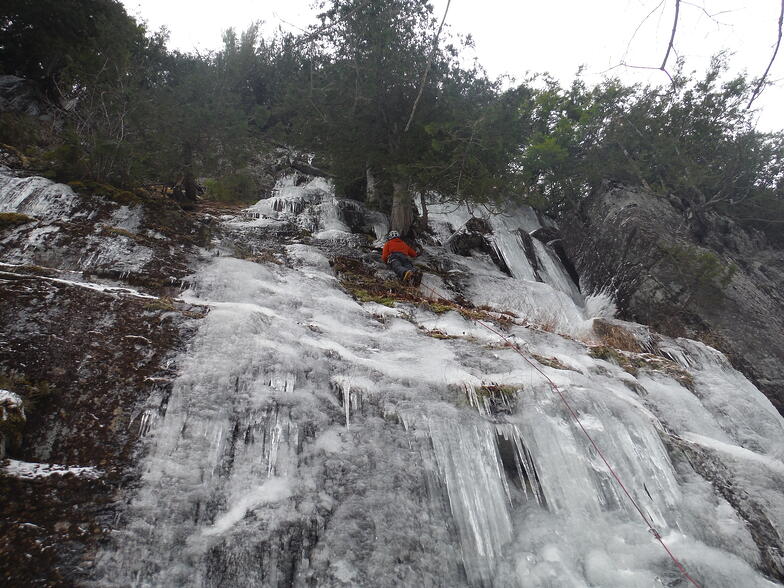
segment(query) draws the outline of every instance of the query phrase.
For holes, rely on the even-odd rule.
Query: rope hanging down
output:
[[[684,566],[672,552],[664,541],[661,535],[628,490],[595,441],[581,422],[576,412],[560,389],[550,377],[522,352],[520,348],[501,332],[478,319],[472,318],[473,321],[502,339],[506,345],[515,351],[540,374],[544,377],[553,391],[557,393],[569,413],[582,431],[605,465],[610,473],[645,523],[649,531],[660,544],[684,577],[696,588],[703,588],[690,575]],[[437,300],[448,302],[430,287],[423,285],[425,289],[430,291]]]

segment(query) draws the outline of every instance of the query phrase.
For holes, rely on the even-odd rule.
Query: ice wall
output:
[[[43,221],[68,220],[77,212],[79,199],[69,186],[58,184],[41,177],[15,177],[8,168],[0,166],[0,212],[15,212],[27,215]]]
[[[319,245],[287,245],[285,264],[261,264],[220,256],[197,270],[185,298],[213,309],[178,362],[180,373],[170,397],[152,399],[143,412],[148,432],[139,488],[132,492],[113,540],[98,560],[95,585],[176,586],[629,586],[686,585],[684,579],[630,503],[549,381],[555,382],[658,533],[703,587],[776,586],[761,570],[771,570],[778,556],[759,542],[761,527],[772,542],[784,523],[784,422],[765,398],[716,351],[694,341],[659,338],[657,359],[630,371],[593,353],[588,341],[526,326],[526,318],[556,309],[562,326],[585,324],[584,308],[560,284],[502,275],[490,261],[438,252],[465,269],[466,293],[474,303],[507,301],[522,316],[503,327],[506,340],[457,312],[437,314],[424,305],[358,303],[343,291]],[[292,219],[246,217],[229,221],[235,238],[247,242]],[[299,214],[317,214],[322,197],[305,206]],[[529,361],[505,343],[513,340]],[[525,216],[510,225],[527,228]],[[290,199],[306,195],[291,188]]]
[[[123,206],[104,198],[79,195],[69,186],[41,177],[17,177],[11,169],[0,166],[0,212],[18,213],[30,217],[27,222],[5,231],[0,236],[0,261],[17,265],[33,265],[71,270],[97,272],[118,276],[150,272],[158,248],[158,258],[165,256],[162,251],[167,237],[144,228],[144,212],[141,205]]]

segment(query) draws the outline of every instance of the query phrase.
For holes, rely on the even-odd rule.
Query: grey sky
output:
[[[595,83],[604,75],[616,75],[628,82],[667,82],[664,73],[613,66],[623,62],[638,66],[658,66],[662,61],[671,30],[675,0],[557,0],[541,1],[481,0],[452,0],[447,20],[453,32],[473,35],[476,44],[475,55],[492,76],[506,74],[522,79],[527,72],[548,71],[564,82],[571,80],[580,65],[585,65],[585,79]],[[725,48],[733,53],[731,64],[734,70],[746,70],[755,77],[763,72],[771,56],[776,37],[780,0],[683,0],[675,47],[677,54],[687,58],[687,70],[703,71],[711,55]],[[315,21],[311,0],[221,0],[218,4],[213,0],[123,0],[128,12],[147,21],[152,28],[167,27],[171,34],[170,47],[188,51],[207,51],[221,47],[221,31],[231,26],[241,31],[257,19],[265,22],[265,30],[305,28]],[[760,126],[766,129],[784,129],[784,51],[783,47],[769,77],[777,86],[767,90],[756,104],[761,109]],[[443,14],[447,0],[433,0],[438,15]]]

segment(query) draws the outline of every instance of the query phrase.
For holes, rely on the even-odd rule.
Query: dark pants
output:
[[[387,263],[401,280],[407,271],[413,271],[415,268],[410,258],[404,254],[399,252],[395,252],[389,255]]]

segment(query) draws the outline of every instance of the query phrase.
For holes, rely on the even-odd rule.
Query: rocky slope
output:
[[[12,311],[2,316],[4,384],[26,402],[26,421],[6,430],[7,459],[0,468],[0,483],[13,499],[3,506],[2,578],[15,584],[149,586],[623,586],[686,585],[687,581],[650,531],[654,529],[698,582],[706,586],[774,586],[784,580],[782,561],[784,421],[766,398],[718,352],[702,343],[660,335],[641,325],[615,320],[608,297],[582,295],[554,240],[555,228],[526,208],[476,222],[464,210],[433,206],[421,264],[427,273],[419,290],[401,287],[379,259],[378,239],[387,229],[386,218],[335,197],[323,179],[295,176],[279,183],[274,196],[242,211],[196,212],[172,228],[154,226],[158,202],[122,203],[40,181],[41,190],[0,192],[5,212],[36,217],[9,227],[0,236],[4,266],[0,288]],[[602,461],[597,446],[628,489],[628,497]],[[74,199],[77,204],[64,216],[47,213]]]
[[[137,441],[147,425],[150,398],[166,398],[176,371],[175,353],[190,336],[196,320],[206,309],[171,300],[207,232],[203,219],[189,217],[168,203],[150,196],[79,186],[81,193],[43,178],[21,176],[7,168],[0,168],[0,387],[18,396],[22,405],[15,418],[4,410],[0,429],[0,458],[9,457],[0,479],[0,537],[0,576],[7,585],[71,585],[91,563],[91,551],[113,524],[118,491],[133,481]]]
[[[734,365],[752,379],[780,411],[784,411],[784,252],[766,243],[762,235],[749,233],[725,217],[710,213],[696,222],[675,198],[666,199],[635,188],[609,185],[590,197],[563,230],[566,247],[577,266],[588,290],[606,290],[615,296],[623,317],[647,324],[666,334],[699,338],[727,353]]]

